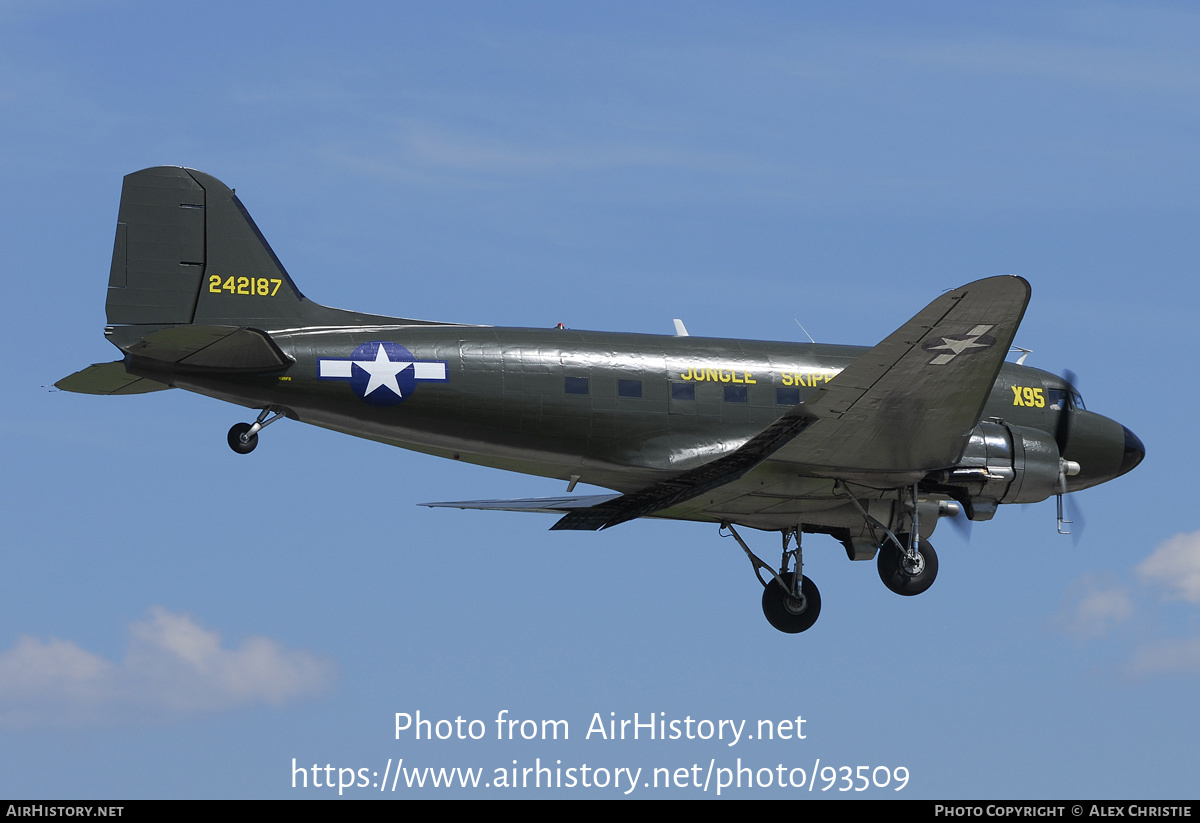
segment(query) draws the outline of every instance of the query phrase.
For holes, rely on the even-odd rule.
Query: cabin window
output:
[[[776,390],[777,404],[791,407],[800,404],[800,393],[798,388],[793,387],[789,388],[777,387]]]
[[[695,401],[695,383],[683,383],[673,382],[671,385],[671,397],[673,400],[686,401]]]
[[[724,385],[724,401],[728,403],[746,403],[748,398],[747,387],[744,385]]]
[[[589,379],[586,377],[571,377],[569,376],[565,378],[565,394],[585,395],[589,395]]]
[[[618,395],[621,397],[640,398],[643,396],[641,380],[618,379]]]

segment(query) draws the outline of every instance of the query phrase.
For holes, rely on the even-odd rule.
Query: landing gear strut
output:
[[[911,501],[911,532],[897,535],[883,523],[871,516],[848,489],[839,482],[839,486],[859,511],[876,537],[881,530],[885,535],[878,545],[877,565],[879,576],[888,589],[903,596],[911,596],[923,593],[933,584],[938,572],[938,559],[933,547],[927,540],[920,538],[920,518],[919,487],[915,485],[899,492],[899,502],[903,504],[906,493]]]
[[[260,430],[284,416],[284,412],[273,407],[267,407],[262,410],[254,424],[244,423],[235,424],[228,432],[227,441],[231,449],[239,454],[248,454],[256,448],[258,441],[257,435]]]
[[[753,554],[731,524],[723,524],[740,545],[750,561],[760,582],[764,587],[762,606],[764,614],[770,624],[779,631],[792,634],[801,633],[814,625],[820,613],[821,603],[819,591],[813,582],[802,574],[802,555],[799,529],[784,530],[783,535],[783,552],[778,573],[772,571],[769,565]],[[796,541],[796,549],[789,550],[788,546],[793,535]],[[769,581],[763,579],[762,569],[767,570],[771,577]],[[788,570],[794,558],[795,570]]]

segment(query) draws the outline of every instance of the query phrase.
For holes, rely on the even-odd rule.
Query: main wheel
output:
[[[919,544],[918,554],[915,560],[910,560],[907,551],[902,551],[889,540],[880,547],[877,559],[877,565],[880,578],[887,588],[900,595],[911,596],[923,593],[933,584],[938,572],[938,561],[936,553],[929,542],[922,539]],[[909,535],[898,535],[899,541],[907,546]]]
[[[794,597],[791,592],[795,573],[789,572],[780,575],[787,587],[783,588],[775,578],[769,581],[763,593],[762,602],[763,611],[769,623],[776,629],[782,632],[795,634],[805,631],[815,623],[820,613],[821,601],[818,589],[809,578],[803,576],[801,584],[801,598]]]
[[[243,441],[243,436],[252,429],[252,425],[247,423],[239,423],[232,426],[228,433],[227,440],[231,449],[239,454],[247,454],[251,452],[256,448],[258,440],[257,433],[251,435]]]

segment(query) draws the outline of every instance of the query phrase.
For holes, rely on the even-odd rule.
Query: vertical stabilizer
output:
[[[124,177],[106,306],[108,325],[158,326],[180,324],[226,325],[267,329],[304,325],[350,325],[388,319],[328,308],[310,301],[302,295],[233,191],[216,178],[198,171],[176,167],[154,167]]]

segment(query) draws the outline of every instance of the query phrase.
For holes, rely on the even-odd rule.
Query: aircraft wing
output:
[[[538,498],[437,502],[418,504],[428,507],[438,507],[477,510],[487,510],[561,514],[574,509],[590,507],[619,498],[621,494],[612,494],[569,496]]]
[[[798,406],[777,420],[734,452],[679,475],[656,482],[641,490],[620,496],[585,509],[572,510],[552,526],[552,530],[593,530],[607,528],[638,517],[646,516],[686,501],[696,496],[736,481],[813,423],[814,419],[803,412]]]
[[[897,330],[850,365],[801,406],[821,419],[806,435],[782,447],[773,459],[814,467],[820,475],[836,477],[861,471],[869,474],[920,473],[953,465],[960,457],[972,428],[977,424],[1031,296],[1029,284],[1021,277],[1003,276],[981,280],[943,294]]]
[[[707,464],[657,482],[635,492],[567,513],[551,529],[602,529],[675,506],[704,493],[733,484],[765,460],[793,465],[796,473],[851,480],[881,487],[896,487],[914,482],[930,470],[952,466],[959,460],[971,429],[976,425],[1023,316],[1030,294],[1029,283],[1020,277],[1005,276],[983,279],[943,294],[878,345],[869,350],[806,401],[792,409],[737,450]]]

